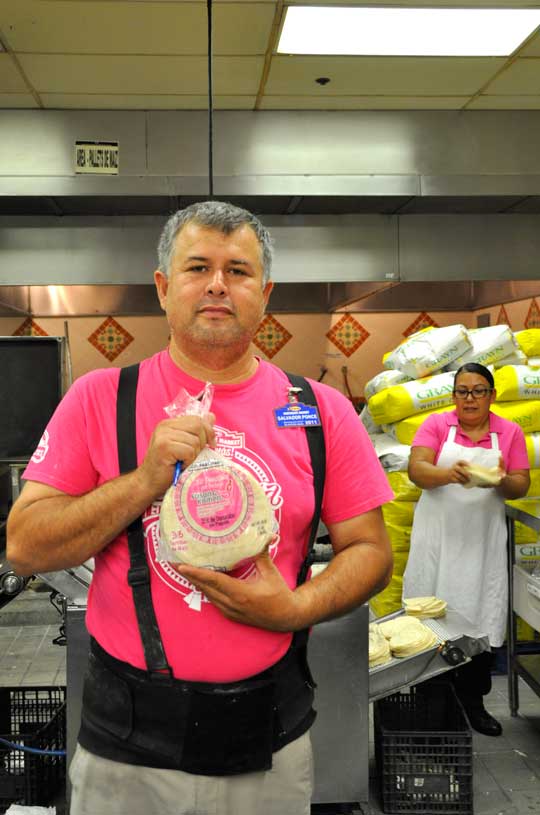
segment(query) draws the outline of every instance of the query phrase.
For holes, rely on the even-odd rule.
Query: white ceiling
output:
[[[207,37],[206,0],[0,0],[0,108],[89,109],[205,109],[207,105]],[[540,109],[540,34],[536,34],[510,58],[456,58],[287,56],[275,54],[281,22],[287,5],[305,4],[305,0],[214,0],[214,109],[245,110],[485,109]],[[450,2],[409,0],[369,0],[369,5],[432,6],[540,7],[540,1],[495,0]],[[361,5],[347,0],[321,0],[321,4]],[[325,76],[332,80],[324,86],[314,81]]]

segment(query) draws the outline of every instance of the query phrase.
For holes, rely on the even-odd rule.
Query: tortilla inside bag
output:
[[[275,533],[275,517],[269,501],[259,482],[247,471],[209,448],[205,448],[197,458],[182,474],[176,485],[169,488],[164,496],[160,513],[160,536],[159,559],[229,572],[264,551]]]

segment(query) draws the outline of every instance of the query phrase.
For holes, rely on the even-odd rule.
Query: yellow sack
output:
[[[533,328],[517,332],[515,332],[514,336],[520,348],[527,357],[533,357],[540,356],[540,328]]]
[[[525,433],[525,438],[529,463],[532,470],[540,468],[540,433]]]
[[[408,554],[410,547],[411,527],[407,527],[390,524],[386,524],[386,528],[391,542],[393,553],[399,553]],[[410,506],[415,506],[412,502]]]
[[[516,521],[514,525],[514,531],[516,547],[516,562],[520,562],[521,559],[533,559],[531,551],[525,558],[525,552],[518,553],[517,546],[524,544],[537,544],[539,536],[537,531],[527,525],[520,522]],[[540,510],[540,500],[522,498],[524,499],[508,500],[506,503],[510,506],[539,518]]]
[[[527,623],[519,615],[516,619],[516,626],[517,642],[538,642],[539,634]]]
[[[405,382],[393,386],[374,394],[368,401],[369,411],[375,423],[379,425],[396,422],[408,416],[447,405],[452,403],[452,394],[454,383],[454,373],[442,373],[431,377]]]
[[[540,469],[530,469],[530,486],[528,491],[526,495],[526,498],[540,499]]]
[[[382,426],[384,431],[403,444],[411,445],[417,430],[430,415],[446,412],[453,409],[453,405],[448,406],[410,416],[396,423]]]
[[[531,368],[526,365],[507,365],[495,371],[494,376],[495,386],[497,393],[497,402],[502,402],[532,399],[540,399],[540,370]]]
[[[393,576],[384,590],[370,599],[369,604],[371,609],[376,617],[382,617],[393,612],[401,609],[402,605],[403,577],[397,576]]]
[[[388,472],[386,475],[394,494],[396,502],[417,502],[421,494],[421,489],[414,484],[409,478],[406,472]]]
[[[382,512],[386,527],[403,528],[408,528],[409,532],[412,525],[415,507],[415,503],[411,501],[399,501],[395,500],[382,505]]]
[[[529,400],[510,402],[496,402],[491,407],[492,412],[506,419],[511,420],[519,424],[525,433],[532,433],[540,430],[540,400],[531,399]]]

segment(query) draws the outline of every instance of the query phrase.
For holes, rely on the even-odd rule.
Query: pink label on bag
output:
[[[211,467],[193,472],[186,471],[174,493],[174,509],[180,525],[187,530],[190,537],[196,540],[208,543],[227,543],[235,540],[243,534],[252,520],[255,502],[253,489],[248,479],[241,471],[223,467]]]

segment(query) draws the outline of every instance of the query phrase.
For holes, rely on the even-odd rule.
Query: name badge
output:
[[[321,424],[317,407],[310,405],[306,405],[300,402],[294,402],[275,409],[274,412],[276,423],[279,428],[320,426]]]

